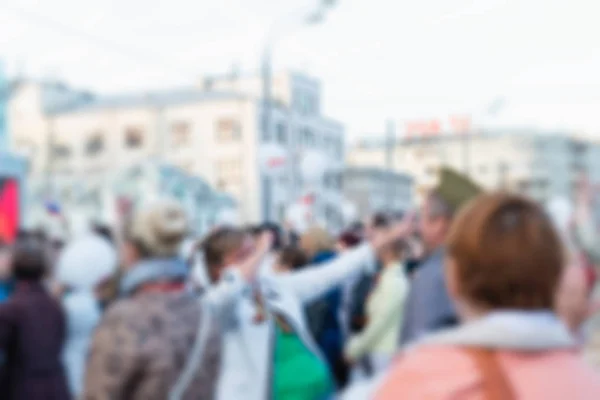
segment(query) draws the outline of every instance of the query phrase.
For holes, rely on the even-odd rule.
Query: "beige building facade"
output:
[[[400,140],[392,149],[395,168],[414,177],[416,186],[420,192],[434,184],[439,166],[448,166],[465,173],[485,188],[490,189],[504,188],[527,194],[539,200],[544,201],[554,196],[571,197],[574,182],[580,172],[586,173],[593,182],[600,182],[600,145],[593,140],[574,136],[565,132],[537,132],[529,130],[517,131],[504,130],[489,132],[483,131],[477,134],[461,135],[444,135]],[[384,166],[386,161],[386,153],[389,149],[383,141],[366,140],[352,147],[348,154],[349,165],[360,166]]]
[[[255,78],[210,78],[213,83],[161,91],[107,96],[73,90],[61,84],[25,81],[14,83],[8,110],[10,147],[30,158],[30,174],[37,177],[46,176],[52,191],[52,177],[58,174],[79,177],[98,176],[151,160],[175,166],[190,174],[202,177],[212,186],[233,196],[237,201],[243,222],[258,222],[265,219],[280,220],[302,184],[293,170],[293,161],[300,157],[303,150],[314,148],[338,159],[343,159],[344,129],[339,123],[322,116],[318,108],[308,112],[295,106],[297,96],[305,95],[301,88],[312,81],[314,92],[319,93],[318,82],[296,74],[283,74],[284,78],[274,79],[274,85],[288,84],[286,102],[280,100],[272,109],[272,126],[267,129],[261,126],[263,106],[259,93],[252,93],[252,86],[243,82]],[[267,143],[278,143],[291,161],[285,172],[272,179],[272,188],[266,193],[262,188],[263,179],[259,164],[262,146]],[[270,215],[264,215],[264,198],[270,196]],[[326,190],[336,193],[342,189],[333,185]],[[334,208],[331,204],[324,204],[323,213]],[[328,218],[335,223],[336,215]]]

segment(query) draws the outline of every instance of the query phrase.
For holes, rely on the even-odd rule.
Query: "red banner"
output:
[[[11,243],[15,240],[19,225],[19,187],[18,182],[14,179],[0,179],[0,240]]]

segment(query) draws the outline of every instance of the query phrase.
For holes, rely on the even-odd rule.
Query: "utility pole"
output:
[[[387,202],[386,200],[388,211],[393,211],[394,205],[394,201],[396,194],[392,176],[395,171],[394,159],[396,146],[396,129],[395,122],[389,119],[386,124],[386,143],[385,147],[386,151],[385,153],[386,161],[386,172],[390,181],[388,185]]]
[[[463,138],[462,142],[463,146],[463,166],[464,174],[468,177],[470,177],[470,147],[471,137],[472,133],[468,131],[463,134]]]
[[[53,183],[54,158],[56,149],[55,136],[55,131],[54,116],[50,115],[47,122],[48,130],[47,134],[46,157],[47,157],[45,169],[46,175],[45,173],[46,188],[47,198],[54,202],[54,181]]]
[[[165,110],[162,105],[158,105],[155,109],[156,139],[155,137],[156,143],[155,154],[156,160],[160,163],[165,163],[167,158],[169,142],[168,137],[165,114]]]
[[[271,125],[272,79],[271,56],[271,48],[270,43],[264,49],[261,72],[263,101],[261,138],[259,138],[259,144],[271,139],[272,132]],[[272,182],[271,178],[265,174],[260,174],[262,191],[263,204],[262,217],[265,222],[270,222],[271,218]]]
[[[505,161],[501,161],[498,165],[499,189],[502,190],[506,191],[510,189],[509,187],[508,176],[508,166],[506,162]]]
[[[286,21],[275,21],[268,34],[263,48],[261,64],[262,108],[262,128],[259,132],[264,136],[258,140],[260,144],[268,140],[272,140],[271,135],[275,132],[271,129],[272,121],[272,108],[273,104],[272,87],[273,71],[272,64],[273,54],[276,42],[282,37],[282,32],[274,28],[288,27],[290,24],[286,17]],[[271,220],[272,207],[271,203],[273,191],[273,183],[271,177],[259,172],[259,181],[261,184],[262,210],[263,218],[266,222]],[[321,0],[315,9],[310,12],[306,15],[300,17],[300,22],[302,26],[307,26],[318,25],[324,21],[325,13],[337,4],[337,0]],[[298,17],[295,13],[291,15],[293,21]]]

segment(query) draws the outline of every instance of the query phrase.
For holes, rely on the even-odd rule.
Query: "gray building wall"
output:
[[[347,167],[344,172],[344,179],[343,183],[344,191],[344,196],[356,206],[360,217],[365,217],[379,211],[406,211],[412,207],[413,203],[413,179],[409,175],[396,172],[391,172],[381,168],[371,167]]]

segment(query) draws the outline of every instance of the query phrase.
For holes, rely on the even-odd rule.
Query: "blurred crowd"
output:
[[[438,399],[600,399],[600,324],[596,303],[596,267],[600,262],[600,238],[592,219],[593,192],[582,178],[573,203],[558,198],[543,206],[522,196],[505,193],[483,193],[464,177],[450,174],[427,195],[418,213],[378,213],[335,236],[318,225],[301,232],[268,223],[257,226],[219,226],[202,238],[189,237],[188,221],[182,207],[175,200],[161,199],[138,209],[117,231],[98,225],[64,243],[48,239],[42,231],[21,232],[14,243],[3,243],[0,249],[0,398],[10,400],[150,400],[215,399],[219,400]]]

